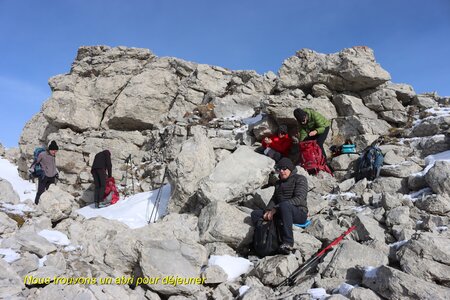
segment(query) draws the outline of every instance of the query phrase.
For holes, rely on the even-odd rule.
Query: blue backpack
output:
[[[361,155],[360,157],[357,175],[356,178],[358,180],[365,178],[370,180],[374,180],[375,178],[379,177],[380,171],[384,161],[384,157],[381,151],[381,149],[375,146],[369,146]]]
[[[37,160],[40,153],[46,151],[45,148],[41,147],[36,147],[33,153],[33,163],[34,165],[33,172],[30,174],[32,178],[40,177],[44,174],[40,163],[36,163]]]

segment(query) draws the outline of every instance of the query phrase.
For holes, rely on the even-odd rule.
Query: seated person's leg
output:
[[[264,214],[264,210],[255,210],[251,212],[251,215],[252,223],[255,224],[261,219],[262,219]]]

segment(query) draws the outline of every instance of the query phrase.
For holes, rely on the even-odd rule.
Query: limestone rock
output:
[[[378,251],[350,240],[344,241],[337,247],[333,256],[327,255],[319,267],[320,271],[323,276],[333,278],[341,278],[355,282],[359,282],[362,277],[362,272],[357,269],[356,266],[380,266],[388,263],[388,257]]]
[[[448,299],[448,296],[450,289],[431,283],[387,266],[383,266],[364,273],[363,281],[363,285],[369,288],[386,299],[406,299],[410,298],[421,299]]]
[[[251,223],[250,216],[233,206],[223,202],[213,202],[204,208],[200,214],[198,226],[200,230],[200,234],[202,242],[224,242],[233,247],[234,249],[250,245],[253,235],[253,227]]]
[[[280,77],[280,86],[284,88],[309,88],[318,83],[322,83],[327,85],[332,90],[343,91],[341,90],[357,91],[375,87],[389,80],[391,76],[375,62],[373,51],[365,46],[345,49],[338,53],[326,55],[317,53],[311,50],[303,49],[299,51],[293,56],[284,61],[282,66],[279,71]]]
[[[169,165],[169,179],[172,183],[171,185],[175,190],[170,203],[171,207],[171,211],[177,211],[183,209],[189,199],[197,190],[199,181],[204,177],[208,176],[213,168],[215,163],[215,154],[212,146],[208,139],[204,135],[196,134],[182,145],[181,151],[174,162]]]
[[[352,96],[344,94],[340,94],[333,97],[333,102],[337,109],[339,115],[344,116],[351,116],[355,115],[359,116],[360,115],[368,118],[377,119],[377,114],[367,107],[363,103],[362,99]]]
[[[18,204],[20,199],[19,196],[16,191],[14,191],[13,187],[10,182],[2,178],[0,178],[0,201],[1,201],[14,204]]]
[[[423,233],[418,236],[413,237],[409,242],[398,251],[397,255],[399,259],[402,270],[407,273],[430,282],[434,282],[450,288],[450,238],[443,236],[435,235],[427,233]]]
[[[18,227],[16,222],[12,219],[6,214],[4,212],[0,212],[0,233],[1,235],[14,232]]]
[[[450,195],[450,183],[448,179],[450,175],[450,162],[446,161],[436,161],[433,167],[429,170],[425,176],[425,180],[435,193]]]
[[[50,188],[45,192],[41,196],[39,203],[39,209],[43,211],[50,218],[52,222],[58,221],[68,217],[71,213],[74,205],[74,197],[68,193],[60,189],[58,185],[50,185]]]
[[[268,177],[274,166],[274,161],[267,157],[254,152],[250,147],[240,146],[234,153],[218,163],[209,176],[200,181],[198,195],[203,202],[208,203],[218,201],[230,202],[239,198],[264,185],[267,181]]]
[[[11,297],[12,299],[24,289],[23,281],[8,263],[2,259],[0,259],[0,267],[2,271],[0,274],[0,298],[6,299]]]

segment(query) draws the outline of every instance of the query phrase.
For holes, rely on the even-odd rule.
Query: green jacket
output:
[[[311,109],[304,108],[306,109],[302,109],[308,114],[308,121],[306,125],[299,124],[299,140],[302,141],[307,137],[308,137],[309,132],[316,130],[318,134],[322,134],[325,130],[325,128],[330,126],[331,122],[319,113]]]

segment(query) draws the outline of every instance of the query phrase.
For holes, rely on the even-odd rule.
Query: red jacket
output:
[[[105,190],[104,199],[112,192],[113,192],[112,197],[111,204],[115,204],[119,199],[119,193],[115,184],[115,181],[113,177],[109,177],[106,182],[106,186]],[[109,183],[112,182],[112,184]]]
[[[289,156],[289,151],[292,145],[292,140],[287,133],[282,139],[278,135],[274,135],[269,137],[272,141],[273,142],[268,145],[263,138],[262,145],[265,148],[269,147],[283,155],[285,157]]]

